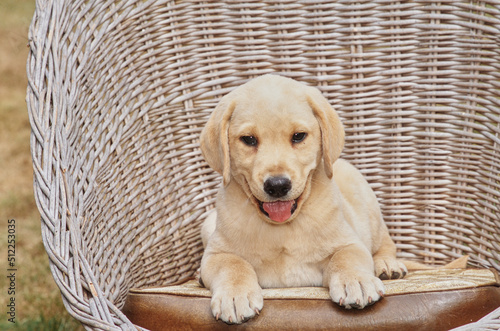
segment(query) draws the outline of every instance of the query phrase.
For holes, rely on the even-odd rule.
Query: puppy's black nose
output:
[[[270,196],[274,198],[280,198],[286,196],[291,189],[292,185],[291,180],[285,177],[269,177],[264,183],[264,191]]]

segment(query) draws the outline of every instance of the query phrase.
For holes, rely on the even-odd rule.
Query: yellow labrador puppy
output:
[[[360,172],[347,162],[338,158],[343,148],[344,130],[337,114],[318,90],[293,80],[275,75],[264,75],[239,87],[221,99],[201,134],[201,149],[209,165],[223,176],[223,186],[218,193],[215,212],[208,217],[202,228],[202,237],[206,247],[201,264],[201,277],[204,284],[212,292],[211,309],[214,316],[228,323],[241,323],[259,313],[263,306],[262,288],[277,287],[328,286],[332,300],[345,308],[362,308],[380,299],[384,293],[382,279],[403,277],[407,271],[405,265],[396,260],[396,248],[383,221],[378,203],[374,193]]]

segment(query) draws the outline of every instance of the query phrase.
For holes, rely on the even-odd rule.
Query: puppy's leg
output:
[[[353,308],[361,309],[370,304],[380,299],[384,294],[384,287],[382,281],[373,274],[374,267],[372,257],[369,251],[365,247],[360,244],[352,244],[343,247],[332,256],[323,276],[323,280],[324,286],[328,286],[332,300],[342,306],[348,309]]]
[[[214,232],[216,227],[216,223],[217,213],[215,209],[213,209],[209,214],[206,219],[202,225],[201,230],[201,234],[203,246],[205,248],[207,247],[208,241],[213,232]]]
[[[385,232],[382,239],[382,243],[379,249],[373,256],[374,263],[375,267],[375,274],[382,280],[403,278],[407,273],[407,269],[405,265],[400,261],[396,259],[396,247],[394,243],[387,232]]]
[[[212,291],[211,308],[214,317],[230,324],[239,324],[253,317],[260,312],[263,306],[263,300],[261,287],[259,286],[257,276],[253,268],[248,262],[236,255],[228,253],[214,253],[204,255],[202,260],[201,273],[202,280],[206,287]]]

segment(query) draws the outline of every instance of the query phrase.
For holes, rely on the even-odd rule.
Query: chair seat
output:
[[[463,270],[428,270],[411,272],[402,280],[383,281],[386,287],[386,297],[377,303],[362,310],[347,310],[336,305],[330,300],[327,288],[263,289],[264,307],[259,316],[241,325],[231,326],[214,319],[210,311],[210,292],[192,281],[179,286],[149,289],[133,289],[129,292],[122,311],[134,324],[152,330],[216,330],[233,329],[272,330],[406,330],[446,330],[479,320],[483,316],[500,306],[500,289],[496,272],[485,269],[467,269]]]

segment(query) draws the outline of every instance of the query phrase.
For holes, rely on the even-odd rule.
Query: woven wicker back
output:
[[[273,72],[319,87],[344,120],[347,139],[343,157],[355,164],[367,177],[379,197],[385,219],[402,257],[440,264],[469,253],[474,263],[500,268],[500,163],[500,0],[347,1],[86,1],[40,0],[31,27],[28,66],[29,85],[27,97],[32,127],[32,153],[35,175],[35,194],[42,218],[42,233],[54,276],[70,313],[89,327],[125,328],[132,325],[119,311],[129,288],[168,284],[189,277],[197,270],[202,253],[198,227],[213,204],[220,177],[208,168],[201,155],[198,142],[199,133],[220,97],[255,76]]]

